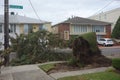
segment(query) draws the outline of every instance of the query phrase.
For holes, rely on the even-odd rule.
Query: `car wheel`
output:
[[[103,45],[104,46],[106,46],[105,42]]]

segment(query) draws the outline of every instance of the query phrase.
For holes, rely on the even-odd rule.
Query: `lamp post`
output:
[[[9,28],[8,30],[9,24],[9,0],[4,0],[4,50],[7,50],[9,47]],[[5,62],[6,67],[7,66],[9,62],[9,54],[6,54],[5,58],[4,56]]]

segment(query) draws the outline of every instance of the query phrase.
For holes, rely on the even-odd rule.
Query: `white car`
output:
[[[105,46],[113,46],[114,44],[113,40],[109,38],[102,38],[97,40],[98,44]]]

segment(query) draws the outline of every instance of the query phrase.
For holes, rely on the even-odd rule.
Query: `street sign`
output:
[[[9,8],[19,9],[23,9],[23,6],[19,5],[9,5]]]

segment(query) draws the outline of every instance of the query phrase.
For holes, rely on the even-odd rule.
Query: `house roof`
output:
[[[72,17],[74,18],[69,18],[69,19],[55,25],[53,27],[59,24],[64,23],[76,24],[80,24],[93,25],[108,25],[112,23],[106,22],[95,20],[90,19],[86,18],[78,17]]]
[[[9,15],[9,23],[22,24],[38,24],[47,23],[51,23],[49,22],[37,19],[31,18],[25,16],[15,15]],[[0,23],[4,23],[4,15],[0,15]]]

